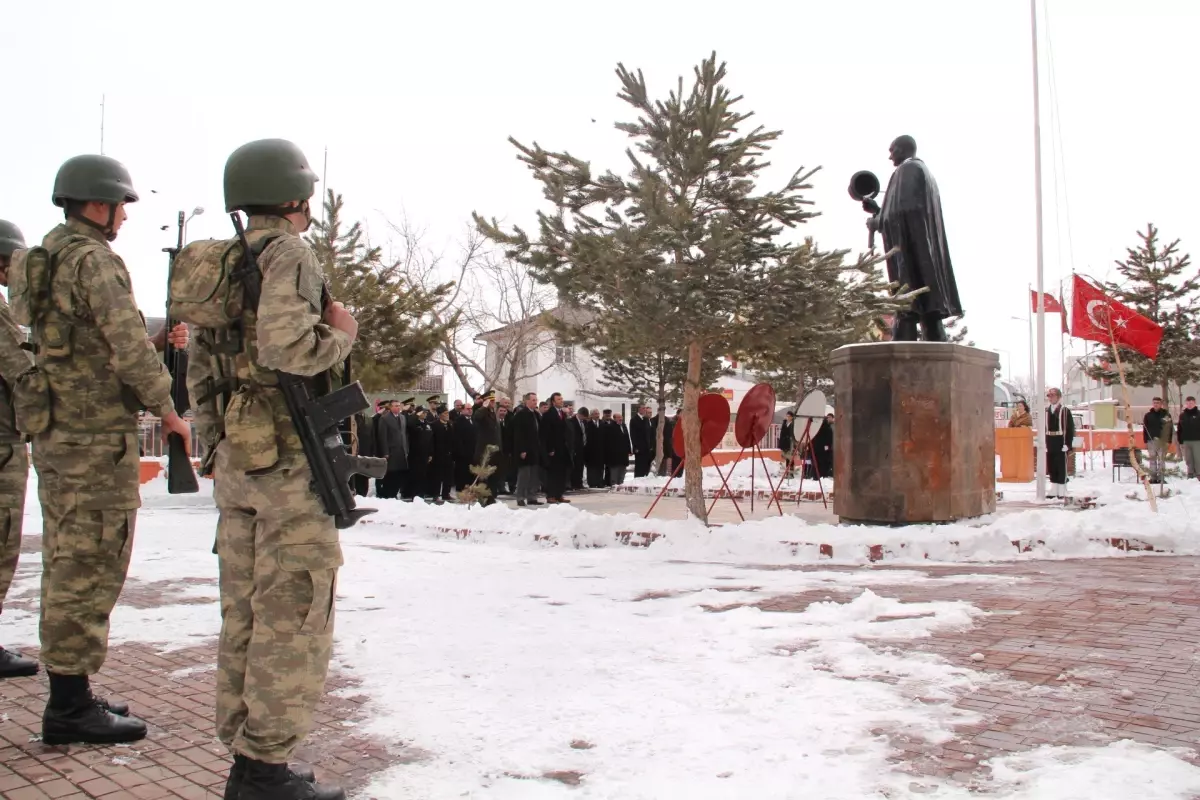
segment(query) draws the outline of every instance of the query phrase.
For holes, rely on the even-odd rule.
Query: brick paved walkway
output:
[[[956,705],[983,713],[983,724],[958,728],[958,740],[939,745],[892,736],[898,766],[917,775],[950,777],[965,784],[978,784],[987,774],[978,762],[996,754],[1026,750],[1045,744],[1095,746],[1126,738],[1151,744],[1200,749],[1200,557],[1143,557],[1120,559],[1028,562],[1008,565],[970,565],[920,568],[929,575],[989,574],[1014,578],[1014,582],[931,585],[871,585],[874,593],[908,602],[962,599],[992,614],[976,618],[973,628],[913,642],[911,647],[940,655],[954,664],[991,673],[997,681],[960,699]],[[829,597],[844,603],[860,591],[822,591],[777,598],[757,604],[765,611],[795,612]],[[878,565],[877,570],[906,569]]]
[[[153,645],[125,644],[111,646],[106,664],[92,682],[99,693],[129,701],[132,712],[148,722],[149,736],[139,743],[109,747],[73,746],[48,747],[40,743],[41,717],[47,693],[45,676],[0,681],[0,797],[4,800],[75,800],[85,798],[112,800],[204,799],[221,797],[229,763],[225,748],[215,739],[213,726],[216,648],[213,644],[160,653]],[[315,728],[293,760],[315,765],[319,779],[334,781],[349,789],[363,784],[374,772],[411,759],[401,746],[391,748],[356,736],[354,726],[364,716],[360,706],[367,698],[353,695],[354,680],[331,673],[326,695],[315,716]],[[167,604],[212,601],[178,596],[179,587],[128,579],[120,603],[146,608]],[[4,606],[37,612],[37,597],[11,599]],[[40,537],[26,536],[22,552],[39,553]],[[22,648],[21,652],[34,657],[37,650]],[[216,581],[191,580],[184,583],[212,583]]]
[[[965,600],[988,612],[969,631],[943,632],[907,645],[996,677],[984,688],[960,698],[957,705],[983,714],[982,724],[959,727],[956,741],[937,744],[907,739],[884,730],[896,747],[895,763],[919,780],[951,777],[962,784],[982,783],[988,774],[979,762],[998,753],[1024,750],[1043,744],[1100,745],[1123,737],[1165,746],[1200,747],[1200,699],[1194,689],[1200,678],[1200,558],[1144,557],[1136,558],[917,568],[933,577],[970,573],[997,575],[997,582],[872,585],[873,592],[905,601]],[[228,761],[212,730],[215,651],[211,645],[160,653],[152,646],[117,644],[96,684],[103,692],[128,700],[152,727],[148,739],[128,747],[45,747],[37,740],[45,694],[45,676],[0,682],[0,797],[10,800],[53,798],[188,798],[219,798]],[[356,737],[354,722],[363,719],[362,698],[326,696],[316,719],[316,728],[296,759],[317,765],[319,775],[352,789],[386,767],[421,757],[398,743],[377,743]],[[765,599],[758,604],[765,611],[795,612],[828,597],[845,602],[860,591],[828,588],[813,593]],[[130,581],[121,602],[152,607],[173,594],[167,586]],[[881,565],[863,568],[814,566],[787,568],[809,570],[914,569]],[[332,675],[329,689],[351,689],[351,677]],[[35,610],[35,599],[17,599],[8,606]],[[40,543],[32,536],[26,547],[34,551]]]

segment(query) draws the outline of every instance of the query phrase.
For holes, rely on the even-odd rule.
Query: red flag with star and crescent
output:
[[[1163,328],[1153,321],[1109,297],[1100,290],[1076,274],[1073,278],[1071,324],[1071,336],[1107,344],[1115,343],[1136,351],[1152,360],[1156,359],[1163,334]]]

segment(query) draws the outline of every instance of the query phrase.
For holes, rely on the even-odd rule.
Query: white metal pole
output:
[[[1036,241],[1036,288],[1038,301],[1037,305],[1036,370],[1035,389],[1037,396],[1032,409],[1035,437],[1036,454],[1035,458],[1036,494],[1038,500],[1045,499],[1046,491],[1044,410],[1046,406],[1045,363],[1045,326],[1043,256],[1042,171],[1041,164],[1040,105],[1036,0],[1030,0],[1033,80]]]
[[[1033,307],[1032,302],[1027,307],[1027,312],[1026,317],[1028,328],[1028,351],[1029,355],[1028,378],[1034,381],[1036,374],[1036,365],[1034,341],[1033,316]],[[1032,284],[1029,284],[1030,296],[1032,300],[1033,295]],[[1036,398],[1026,398],[1032,403]]]

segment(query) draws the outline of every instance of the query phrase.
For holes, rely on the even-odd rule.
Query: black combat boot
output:
[[[230,769],[222,800],[238,800],[239,794],[244,776],[248,759],[244,755],[234,754],[233,763]],[[302,780],[310,784],[315,783],[315,775],[311,767],[304,765],[289,766],[290,772]]]
[[[64,675],[49,673],[50,695],[43,719],[43,743],[49,745],[76,743],[95,744],[110,744],[134,742],[145,738],[147,730],[145,723],[137,718],[119,716],[111,713],[108,706],[91,693],[88,676]]]
[[[918,337],[918,325],[916,315],[908,312],[902,312],[895,315],[892,331],[892,341],[901,342],[917,341]]]
[[[285,764],[270,764],[243,757],[244,763],[240,785],[236,796],[238,800],[345,800],[346,794],[340,787],[323,785],[309,781]]]
[[[920,323],[922,339],[928,342],[947,342],[948,338],[941,318],[935,315],[923,315]]]
[[[37,674],[39,667],[37,662],[0,647],[0,679],[32,676]]]

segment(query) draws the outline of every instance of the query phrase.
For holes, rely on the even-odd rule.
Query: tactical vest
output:
[[[193,252],[180,256],[176,264],[180,290],[172,289],[172,315],[193,323],[220,321],[222,327],[197,327],[194,356],[208,359],[210,376],[202,386],[194,386],[196,406],[215,403],[216,417],[222,428],[220,435],[225,436],[230,404],[236,394],[251,395],[270,406],[276,442],[281,454],[300,454],[302,448],[282,395],[273,389],[279,384],[275,372],[259,365],[257,341],[257,310],[241,300],[242,287],[228,279],[234,261],[240,261],[242,249],[235,238],[226,242],[192,243]],[[278,229],[253,228],[246,231],[246,237],[256,261],[270,260],[272,246],[284,233]],[[220,300],[205,309],[196,301],[184,302],[185,293],[200,298],[195,288],[203,284],[203,273],[223,278],[209,280],[215,288],[220,280],[227,281],[211,294]],[[311,390],[316,396],[330,391],[330,376],[327,372],[313,378]],[[189,275],[193,277],[188,292],[183,285]]]
[[[60,224],[47,234],[42,243],[50,256],[47,274],[41,281],[41,289],[33,284],[32,275],[27,290],[30,337],[37,366],[47,379],[50,399],[50,429],[80,434],[132,433],[137,431],[137,413],[144,408],[135,393],[121,382],[110,365],[111,353],[91,310],[79,302],[79,272],[87,258],[100,258],[106,269],[118,270],[126,285],[130,285],[130,277],[121,259],[102,242],[65,224]],[[18,300],[13,295],[14,312],[18,310]]]

